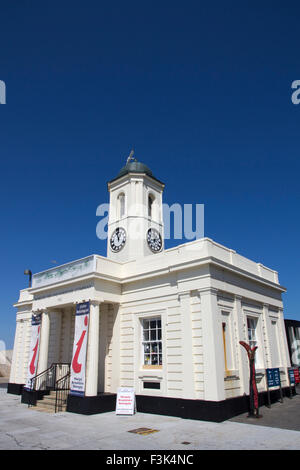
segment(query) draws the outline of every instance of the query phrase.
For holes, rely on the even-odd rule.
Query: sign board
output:
[[[96,270],[96,259],[93,255],[82,259],[68,263],[64,265],[57,267],[38,273],[34,274],[32,278],[32,287],[36,288],[46,286],[55,283],[71,279],[91,273]]]
[[[70,394],[80,396],[84,396],[85,390],[85,377],[86,361],[87,343],[88,329],[90,306],[89,302],[84,302],[76,305],[75,328],[73,351],[71,366]]]
[[[135,412],[135,396],[134,389],[132,388],[128,388],[120,387],[122,388],[118,388],[116,404],[116,414],[119,415],[133,415]]]
[[[273,368],[269,369],[266,369],[267,384],[269,388],[277,386],[281,387],[280,375],[279,368]]]
[[[296,384],[300,383],[300,379],[299,368],[295,368],[293,369],[294,371],[295,382]]]
[[[291,385],[295,385],[295,380],[294,369],[288,369],[290,384]]]
[[[30,391],[32,387],[32,383],[31,379],[37,375],[37,365],[39,353],[40,337],[41,322],[42,314],[32,315],[31,326],[31,337],[30,352],[28,365],[27,376],[27,381],[25,387],[23,387]]]

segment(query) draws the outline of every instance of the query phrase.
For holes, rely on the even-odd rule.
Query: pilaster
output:
[[[195,399],[195,379],[194,375],[193,352],[192,324],[191,317],[191,313],[190,292],[186,292],[178,294],[178,299],[180,304],[180,308],[182,331],[182,346],[183,368],[183,394],[184,398],[191,399]]]
[[[249,389],[248,368],[249,369],[247,356],[242,353],[242,347],[239,343],[239,341],[243,341],[248,342],[248,338],[246,336],[245,332],[243,315],[242,306],[242,297],[238,295],[235,295],[234,302],[235,306],[234,311],[234,317],[237,328],[238,337],[238,341],[236,346],[237,348],[238,365],[240,381],[241,390],[241,394],[248,393]]]
[[[220,401],[225,399],[224,380],[224,351],[223,346],[221,316],[220,317],[217,301],[217,290],[213,288],[208,288],[199,291],[201,299],[201,314],[202,322],[203,344],[204,379],[204,400]]]
[[[98,368],[99,354],[98,356],[99,348],[99,332],[100,310],[100,301],[90,301],[90,311],[89,318],[88,337],[87,354],[86,375],[85,392],[85,396],[96,396],[98,391]]]

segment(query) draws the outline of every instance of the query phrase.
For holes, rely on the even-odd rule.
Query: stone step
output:
[[[36,405],[34,408],[34,410],[42,412],[53,413],[55,413],[55,408],[52,408],[44,407],[40,405]]]
[[[55,402],[49,402],[51,403],[45,402],[43,401],[45,400],[42,400],[38,401],[34,409],[38,411],[44,411],[52,413],[56,412],[55,411]],[[60,411],[66,411],[66,404],[62,404],[60,407]]]

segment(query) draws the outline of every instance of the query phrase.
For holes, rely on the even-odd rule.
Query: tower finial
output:
[[[133,149],[132,149],[127,159],[126,164],[127,164],[131,161],[137,161],[134,157],[133,159],[134,151]]]

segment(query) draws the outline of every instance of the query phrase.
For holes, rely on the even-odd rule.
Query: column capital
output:
[[[211,287],[204,287],[206,288],[202,288],[198,289],[198,294],[199,292],[200,296],[208,294],[217,296],[217,295],[219,291],[217,288]]]
[[[234,294],[234,299],[237,300],[242,301],[243,296],[242,298],[242,296],[238,294]]]
[[[86,298],[84,299],[78,300],[73,302],[73,305],[82,304],[80,303],[88,302],[93,305],[101,305],[99,304],[104,303],[104,300],[102,299],[100,300],[96,299]]]
[[[90,305],[94,306],[98,306],[103,303],[104,303],[103,300],[99,301],[101,300],[92,299],[94,300],[90,300]]]
[[[183,299],[190,298],[191,293],[189,292],[191,291],[184,291],[179,293],[178,294],[178,300],[181,301]]]

